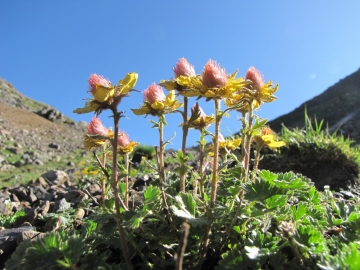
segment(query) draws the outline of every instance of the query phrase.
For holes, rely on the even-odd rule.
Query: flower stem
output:
[[[204,186],[205,182],[204,177],[205,179],[204,174],[205,169],[204,166],[204,151],[205,147],[202,137],[203,139],[203,136],[204,130],[201,130],[202,135],[201,133],[200,146],[200,151],[199,157],[200,161],[199,168],[199,174],[201,181],[199,181],[200,183],[200,188],[201,198],[203,202],[204,200]]]
[[[102,199],[103,203],[106,199],[106,195],[105,192],[106,188],[105,183],[105,179],[103,175],[101,178],[101,183]],[[102,164],[103,168],[105,168],[106,164],[106,159],[105,150],[103,151]]]
[[[186,140],[188,133],[188,128],[189,130],[188,123],[187,115],[188,105],[188,98],[186,97],[184,97],[184,103],[183,120],[183,124],[182,131],[183,129],[182,140],[182,149],[183,157],[187,156],[186,155]],[[180,192],[185,192],[186,170],[186,166],[184,162],[180,167]]]
[[[258,147],[256,150],[256,153],[254,162],[253,177],[253,181],[255,178],[258,170],[258,166],[260,159],[260,152],[262,147]]]
[[[219,147],[219,142],[220,124],[221,120],[220,109],[220,100],[216,99],[214,100],[215,104],[215,111],[216,115],[215,124],[215,128],[214,149],[213,170],[213,172],[211,184],[210,207],[212,210],[215,206],[216,195],[217,189],[218,168]]]
[[[118,134],[120,115],[116,107],[112,109],[114,121],[114,130],[113,153],[113,170],[112,181],[111,181],[114,194],[115,207],[116,213],[115,215],[120,236],[121,246],[126,263],[129,269],[133,269],[133,266],[131,260],[130,254],[128,248],[125,232],[125,230],[122,225],[122,219],[120,209],[122,206],[125,211],[129,210],[121,199],[119,190],[118,179],[117,151],[118,139]]]
[[[211,189],[210,202],[208,210],[208,224],[205,229],[205,231],[200,250],[199,259],[197,266],[197,269],[201,269],[202,265],[205,260],[209,242],[209,238],[211,231],[211,227],[213,220],[213,216],[215,205],[217,187],[218,169],[219,144],[219,139],[220,124],[222,116],[220,113],[220,100],[214,98],[215,106],[215,112],[216,116],[215,121],[215,129],[214,148],[213,171],[212,179],[211,184]]]
[[[252,132],[253,112],[253,108],[252,104],[253,102],[254,101],[250,100],[249,105],[249,113],[247,125],[246,130],[245,152],[244,165],[245,175],[243,181],[247,181],[248,177],[249,169],[250,158],[250,154],[252,138]]]
[[[164,155],[164,150],[163,131],[163,127],[164,125],[162,117],[164,117],[162,116],[160,117],[159,118],[159,135],[160,139],[159,156],[159,176],[161,188],[163,188],[165,180]]]
[[[128,153],[126,154],[125,155],[125,166],[127,174],[125,177],[125,206],[128,207],[130,206],[128,206],[129,196],[129,153]]]
[[[166,197],[166,195],[164,189],[165,178],[164,157],[164,149],[165,147],[163,139],[163,132],[164,120],[165,119],[161,118],[165,116],[160,116],[159,119],[159,129],[160,145],[159,154],[156,147],[156,151],[158,154],[158,161],[157,159],[158,165],[159,175],[161,192],[164,208],[166,209],[166,213],[168,220],[169,223],[172,229],[176,232],[177,232],[177,230],[172,219],[167,202]]]

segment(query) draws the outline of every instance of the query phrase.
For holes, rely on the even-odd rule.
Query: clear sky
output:
[[[90,121],[94,114],[75,115],[72,111],[84,105],[83,99],[89,97],[87,80],[92,72],[102,75],[115,84],[131,70],[140,74],[136,88],[142,92],[152,83],[173,77],[172,68],[180,57],[184,57],[195,66],[196,72],[200,73],[208,59],[215,59],[229,74],[238,69],[242,78],[250,66],[254,66],[262,72],[266,81],[271,80],[280,85],[277,94],[278,100],[264,105],[257,113],[260,117],[272,119],[289,112],[360,68],[360,0],[319,1],[307,0],[295,1],[236,0],[156,1],[99,1],[1,0],[0,5],[0,76],[11,83],[26,96],[51,105],[76,121]],[[143,100],[142,93],[133,92],[119,105],[129,119],[121,119],[120,128],[130,135],[130,139],[151,145],[158,144],[158,133],[148,121],[154,117],[135,116],[130,109],[139,107]],[[177,136],[168,148],[181,148],[180,114],[173,114],[166,117],[169,124],[165,130],[165,138],[170,138],[175,131]],[[241,126],[235,113],[223,121],[221,128],[223,135],[229,135],[239,130]],[[213,113],[213,102],[199,101],[207,115]],[[199,133],[194,130],[189,133],[188,146],[195,146]],[[108,111],[99,116],[107,127],[112,126]],[[190,106],[194,105],[195,99],[190,99]]]

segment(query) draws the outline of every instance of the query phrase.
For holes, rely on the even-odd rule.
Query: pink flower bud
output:
[[[199,106],[198,107],[200,114],[199,118],[200,117],[201,118],[205,118],[207,116],[204,112],[202,108]],[[197,102],[191,109],[192,115],[195,111],[196,106]]]
[[[247,80],[253,81],[252,82],[252,88],[257,91],[260,91],[261,88],[264,84],[264,80],[262,75],[259,70],[258,70],[254,67],[250,67],[247,72],[245,78]]]
[[[99,135],[106,136],[108,131],[102,123],[100,119],[96,117],[94,117],[91,121],[88,126],[88,130],[87,134],[92,135]]]
[[[91,74],[89,79],[88,81],[91,94],[92,93],[94,93],[96,89],[96,85],[100,85],[106,87],[111,87],[111,83],[107,78],[106,80],[103,76],[95,74]]]
[[[220,65],[215,61],[210,59],[206,64],[203,71],[202,77],[202,81],[205,86],[209,88],[218,88],[222,87],[226,85],[228,81],[228,78],[225,69],[220,67]]]
[[[175,77],[176,78],[178,78],[180,76],[195,76],[196,74],[193,65],[190,64],[185,58],[181,58],[176,64],[174,68],[173,69]]]
[[[146,101],[152,104],[156,101],[160,101],[161,102],[165,101],[166,97],[161,86],[160,86],[155,83],[153,83],[143,92],[144,96],[144,101]]]
[[[130,141],[127,134],[124,132],[119,132],[118,137],[118,146],[124,147],[125,146],[129,145]]]

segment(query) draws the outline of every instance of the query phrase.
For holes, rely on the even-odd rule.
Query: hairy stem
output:
[[[204,177],[205,179],[204,174],[205,169],[204,166],[204,152],[205,146],[201,140],[200,141],[200,153],[199,160],[200,158],[199,170],[199,174],[201,179],[200,183],[200,187],[201,197],[202,201],[204,201],[204,186],[205,182]],[[202,134],[204,131],[205,130],[201,130]],[[203,137],[202,135],[201,137]]]
[[[197,265],[197,269],[201,269],[203,263],[206,257],[209,242],[209,238],[211,233],[211,227],[213,220],[213,216],[215,205],[217,187],[218,169],[219,144],[220,123],[222,116],[220,113],[220,100],[214,99],[215,105],[215,112],[216,116],[215,121],[215,129],[214,148],[213,171],[212,179],[211,184],[211,190],[210,201],[208,211],[208,225],[206,226],[204,236],[201,245],[198,264]]]
[[[177,255],[176,256],[176,265],[175,269],[178,270],[182,270],[183,261],[185,250],[187,243],[188,236],[190,228],[190,225],[184,222],[182,225],[183,233],[181,238],[180,241]]]
[[[133,269],[133,268],[125,234],[125,230],[122,225],[122,219],[120,209],[122,206],[125,211],[129,211],[128,210],[124,203],[121,199],[119,190],[118,179],[117,151],[118,139],[118,135],[120,115],[117,110],[117,108],[112,109],[114,121],[114,130],[113,153],[113,170],[112,181],[111,181],[114,194],[115,207],[116,212],[115,217],[116,217],[117,225],[120,236],[121,245],[124,257],[127,265],[129,269]]]
[[[182,151],[184,158],[186,155],[186,141],[188,133],[188,121],[187,117],[188,103],[188,98],[186,97],[184,97],[184,103],[183,120],[183,124],[182,128],[183,132],[182,137]],[[186,166],[184,162],[180,167],[180,192],[185,192],[186,178]]]
[[[251,100],[250,99],[249,106],[249,113],[247,125],[246,129],[247,133],[246,131],[245,153],[244,164],[245,175],[243,181],[247,181],[248,177],[249,169],[250,158],[250,154],[252,138],[252,131],[253,113],[253,109],[252,105],[253,101]]]
[[[103,203],[106,199],[106,195],[105,192],[106,188],[105,183],[105,179],[102,175],[101,179],[101,183],[102,199]],[[106,157],[105,150],[103,151],[102,164],[103,168],[105,168],[106,164]]]
[[[128,206],[129,196],[129,154],[128,152],[125,156],[125,166],[127,174],[125,177],[125,206],[128,207],[130,206]]]
[[[159,174],[161,193],[162,197],[163,205],[166,210],[166,213],[168,221],[172,229],[176,232],[177,232],[177,230],[172,219],[167,202],[166,196],[164,188],[165,178],[164,157],[164,149],[165,147],[163,139],[163,128],[164,124],[163,122],[164,120],[159,117],[159,132],[160,142],[159,152],[157,151],[157,147],[155,147],[157,155],[157,159]]]

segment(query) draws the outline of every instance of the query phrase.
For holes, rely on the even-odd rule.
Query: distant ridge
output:
[[[289,128],[302,127],[304,126],[304,112],[306,107],[307,112],[312,120],[315,116],[318,121],[324,119],[325,124],[327,123],[330,131],[339,130],[344,136],[349,137],[359,143],[360,141],[360,68],[358,70],[327,89],[321,94],[305,102],[291,112],[268,122],[270,126],[276,133],[281,131],[282,124]]]

